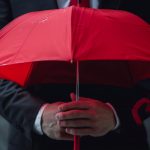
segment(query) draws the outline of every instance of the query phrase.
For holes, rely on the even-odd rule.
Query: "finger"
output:
[[[71,111],[61,112],[57,113],[55,116],[56,119],[59,120],[74,119],[82,119],[80,118],[85,119],[92,119],[93,118],[93,114],[91,112],[87,110],[69,110]]]
[[[64,132],[64,133],[59,136],[58,137],[59,140],[66,140],[73,141],[74,140],[74,136],[70,134]]]
[[[73,93],[70,93],[70,98],[73,100],[71,101],[76,101],[76,97],[75,93],[71,92]],[[87,101],[92,100],[90,98],[80,97],[79,96],[79,100],[82,100]]]
[[[71,128],[79,127],[82,128],[80,127],[92,128],[93,126],[93,122],[91,120],[87,119],[80,119],[76,120],[67,120],[63,121],[65,120],[59,122],[60,127],[61,127],[68,128],[66,127]]]
[[[70,102],[63,104],[59,105],[58,108],[60,111],[67,111],[73,109],[89,109],[90,107],[89,103],[82,101],[73,101],[75,102]]]
[[[92,134],[94,130],[91,128],[66,128],[66,133],[73,135],[81,136],[85,136],[92,135]]]
[[[58,126],[57,130],[54,131],[54,135],[56,140],[70,140],[68,141],[72,140],[70,141],[74,140],[74,136],[65,132],[66,128],[61,128],[63,127]]]
[[[70,96],[72,101],[76,101],[76,95],[73,93],[71,93]]]

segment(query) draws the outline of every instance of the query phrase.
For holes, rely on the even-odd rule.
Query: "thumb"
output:
[[[70,97],[72,101],[76,101],[76,95],[74,93],[70,93]]]

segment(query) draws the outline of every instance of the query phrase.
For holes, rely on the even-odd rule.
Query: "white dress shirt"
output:
[[[36,133],[37,131],[37,133],[42,135],[43,134],[41,126],[41,118],[44,110],[47,105],[48,104],[46,104],[42,106],[37,116],[34,124],[34,129]],[[58,7],[61,8],[65,8],[69,6],[70,2],[70,0],[57,0]],[[115,110],[111,104],[107,103],[106,104],[113,110],[115,118],[116,118],[116,125],[114,129],[118,128],[118,127],[120,124],[118,116]],[[101,0],[90,0],[90,7],[93,8],[98,8],[100,1]]]

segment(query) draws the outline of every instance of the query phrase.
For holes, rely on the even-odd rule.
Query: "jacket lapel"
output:
[[[101,0],[101,3],[100,8],[104,8],[113,9],[119,9],[120,5],[122,0]]]
[[[56,8],[57,10],[58,7],[57,0],[48,0],[50,1],[49,4],[50,2],[50,7],[54,9]]]

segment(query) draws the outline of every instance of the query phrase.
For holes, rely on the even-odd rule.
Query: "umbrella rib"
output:
[[[28,38],[33,31],[37,25],[38,24],[35,24],[30,31],[26,37],[23,43],[19,49],[18,49],[16,57],[15,56],[13,62],[15,60],[20,53],[20,52],[25,44]]]

